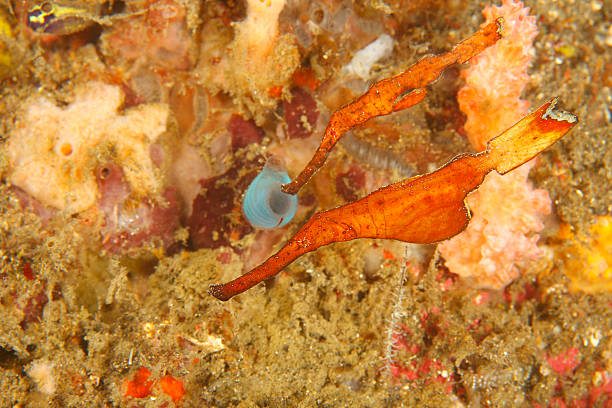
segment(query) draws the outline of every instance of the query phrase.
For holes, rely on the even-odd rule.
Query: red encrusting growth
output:
[[[375,84],[362,96],[332,114],[320,145],[311,160],[298,176],[291,183],[281,186],[284,192],[290,194],[296,194],[301,188],[324,163],[328,154],[340,138],[347,132],[356,126],[364,123],[372,118],[385,115],[411,107],[424,99],[427,93],[424,87],[438,78],[444,69],[456,63],[464,63],[500,39],[503,26],[503,17],[498,19],[482,28],[470,37],[456,45],[452,50],[447,53],[436,56],[427,56],[412,66],[408,70],[393,77],[384,79]]]
[[[579,351],[576,347],[572,347],[554,356],[545,355],[546,359],[550,366],[552,370],[561,375],[567,375],[574,371],[575,368],[580,364]]]
[[[140,367],[135,375],[133,380],[127,381],[124,384],[125,394],[124,392],[125,397],[134,398],[143,398],[147,397],[151,395],[154,383],[153,381],[149,381],[149,377],[151,376],[151,371],[144,367]]]
[[[544,105],[489,142],[486,150],[476,154],[465,154],[454,159],[433,173],[407,179],[380,189],[359,200],[331,210],[315,214],[287,243],[282,249],[259,266],[231,282],[210,287],[210,294],[221,300],[226,300],[275,275],[300,256],[330,243],[347,241],[359,238],[372,238],[393,239],[414,243],[431,243],[447,239],[464,230],[470,219],[470,214],[465,202],[466,196],[480,185],[488,173],[493,170],[503,174],[530,160],[565,134],[577,123],[576,116],[554,110],[556,99]]]
[[[179,380],[170,375],[166,375],[159,380],[159,384],[162,390],[166,395],[170,396],[175,403],[181,400],[185,393],[184,387],[182,381]]]
[[[140,399],[149,397],[160,390],[172,399],[174,403],[178,403],[186,393],[182,381],[170,375],[166,375],[158,380],[149,380],[152,374],[150,370],[145,367],[139,367],[132,380],[125,380],[122,385],[125,398],[131,398]]]
[[[231,136],[232,151],[235,152],[240,149],[246,147],[250,144],[255,143],[260,143],[265,135],[265,132],[261,128],[257,126],[253,120],[247,120],[237,114],[233,114],[230,119],[226,127]]]
[[[34,273],[30,264],[31,263],[25,262],[22,265],[22,272],[24,276],[27,280],[34,280],[35,278],[35,273]]]
[[[306,90],[300,87],[296,87],[291,90],[291,101],[283,101],[284,118],[287,125],[287,133],[290,139],[301,138],[306,138],[310,137],[317,121],[319,114],[315,100],[311,94]]]

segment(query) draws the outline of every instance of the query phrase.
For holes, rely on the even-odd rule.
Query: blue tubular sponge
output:
[[[281,192],[280,186],[291,181],[281,161],[271,156],[266,163],[262,171],[252,182],[248,188],[243,203],[243,213],[253,227],[270,229],[284,226],[294,217],[297,207],[297,196]]]

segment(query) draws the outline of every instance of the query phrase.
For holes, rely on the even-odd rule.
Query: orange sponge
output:
[[[529,102],[519,98],[529,79],[527,72],[533,50],[532,42],[537,34],[536,17],[528,15],[530,9],[523,6],[522,1],[502,0],[502,7],[488,6],[483,11],[487,24],[500,17],[504,17],[504,25],[501,40],[472,59],[470,67],[462,72],[467,85],[458,92],[458,100],[460,108],[467,116],[465,127],[469,139],[475,150],[480,151],[486,146],[486,142],[499,134],[519,120],[528,110]]]

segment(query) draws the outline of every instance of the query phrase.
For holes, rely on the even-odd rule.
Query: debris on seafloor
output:
[[[387,34],[382,34],[374,41],[361,50],[355,53],[355,54],[349,63],[342,68],[342,72],[347,75],[354,75],[364,80],[369,79],[371,68],[377,61],[390,55],[393,50],[394,42],[392,38]]]
[[[376,238],[393,239],[414,243],[431,243],[450,238],[465,229],[470,219],[469,211],[465,202],[467,195],[478,187],[490,171],[495,170],[500,174],[506,174],[531,159],[554,143],[577,124],[577,118],[569,113],[555,110],[556,99],[545,104],[497,137],[489,141],[486,150],[476,154],[467,154],[456,158],[440,169],[427,175],[417,176],[383,188],[358,201],[313,216],[287,243],[283,248],[261,265],[231,282],[210,287],[210,294],[221,300],[226,300],[275,275],[301,255],[333,242],[341,242],[361,238]]]
[[[56,391],[55,377],[53,373],[55,369],[54,365],[48,361],[44,361],[38,360],[31,363],[27,371],[28,376],[34,381],[37,386],[38,391],[48,395],[53,395]]]
[[[517,277],[528,261],[540,258],[544,252],[536,245],[539,237],[536,233],[544,228],[542,219],[551,212],[551,201],[546,190],[534,188],[528,179],[530,169],[535,165],[535,161],[529,161],[515,171],[504,176],[493,174],[485,180],[478,190],[469,196],[467,202],[474,214],[469,226],[462,233],[448,241],[440,244],[440,252],[449,270],[472,282],[475,286],[494,289],[502,288]],[[533,52],[533,41],[537,34],[536,19],[520,1],[504,0],[501,7],[487,6],[483,12],[487,22],[503,17],[505,23],[502,39],[469,62],[469,67],[461,72],[467,83],[458,93],[458,104],[467,117],[465,129],[468,139],[476,151],[482,149],[490,138],[509,126],[528,111],[529,102],[519,98],[529,80],[528,70]]]

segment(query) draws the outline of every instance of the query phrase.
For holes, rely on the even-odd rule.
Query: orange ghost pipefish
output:
[[[425,86],[438,78],[444,69],[456,63],[464,63],[498,41],[501,37],[501,33],[503,29],[503,18],[500,18],[486,25],[470,37],[454,46],[452,50],[447,53],[436,56],[427,56],[412,66],[408,70],[393,77],[384,79],[375,84],[361,97],[333,113],[324,134],[320,145],[311,160],[297,177],[289,183],[282,186],[282,191],[288,194],[296,194],[301,188],[324,163],[328,154],[340,138],[355,126],[362,124],[372,118],[385,115],[411,107],[422,101],[426,95]]]
[[[283,268],[302,255],[334,242],[348,241],[359,238],[374,238],[393,239],[414,243],[431,243],[447,239],[464,230],[471,217],[465,201],[468,194],[479,186],[490,171],[495,170],[500,174],[505,174],[536,156],[568,132],[579,120],[572,114],[554,109],[557,99],[553,99],[489,142],[486,150],[475,154],[465,154],[455,158],[435,172],[407,179],[380,189],[362,199],[328,211],[317,213],[288,241],[282,249],[259,266],[229,283],[211,286],[208,293],[224,301],[279,273]]]

